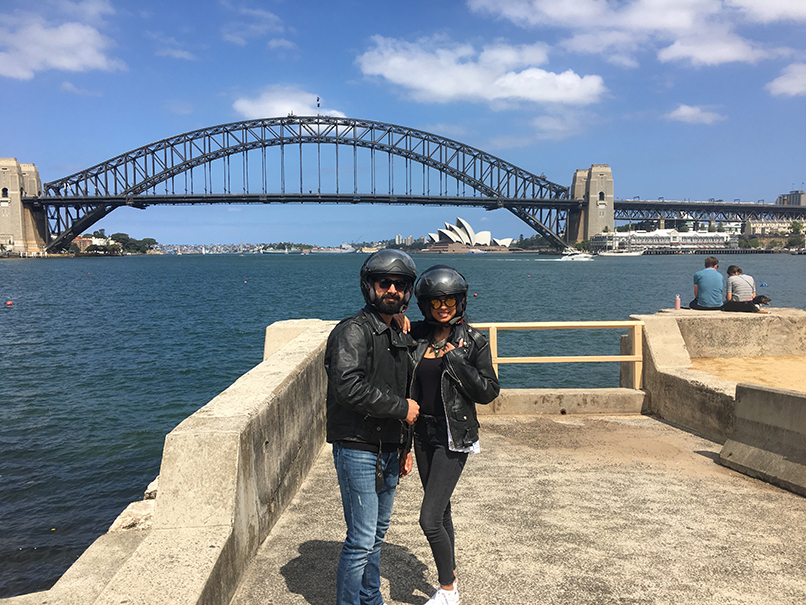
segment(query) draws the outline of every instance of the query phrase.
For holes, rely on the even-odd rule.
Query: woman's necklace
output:
[[[448,341],[448,337],[443,340],[439,341],[432,341],[431,346],[435,354],[439,356],[440,352],[446,347]]]
[[[435,332],[434,338],[431,343],[431,346],[434,352],[435,356],[439,357],[447,345],[450,335],[450,330],[445,336],[445,338],[441,340],[437,340],[436,334]]]

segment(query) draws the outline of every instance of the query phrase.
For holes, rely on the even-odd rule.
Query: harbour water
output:
[[[0,261],[0,597],[47,589],[108,526],[129,502],[141,498],[143,490],[158,472],[164,435],[261,360],[265,326],[275,321],[293,318],[341,319],[363,305],[356,278],[364,255],[346,254],[310,256],[279,255],[171,256]],[[636,313],[650,313],[673,306],[676,293],[686,305],[693,295],[692,274],[703,267],[703,255],[599,258],[589,262],[564,262],[553,256],[489,254],[453,256],[417,255],[414,259],[421,270],[438,263],[452,264],[465,274],[470,284],[469,315],[475,321],[623,320]],[[740,265],[776,306],[805,308],[806,256],[774,255],[719,256],[722,274],[730,263]],[[616,354],[621,331],[578,331],[503,334],[500,345],[502,355]],[[524,367],[502,366],[501,377],[503,387],[606,387],[618,384],[618,364],[550,364]],[[414,305],[408,314],[416,320],[420,313]]]

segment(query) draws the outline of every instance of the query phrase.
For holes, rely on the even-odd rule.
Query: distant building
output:
[[[644,231],[614,232],[600,233],[592,237],[590,241],[590,247],[593,251],[610,250],[669,250],[690,251],[700,249],[727,248],[738,248],[738,237],[736,233],[699,231],[679,232],[674,229],[659,229],[650,232]]]
[[[776,205],[791,206],[806,206],[806,193],[802,190],[794,190],[787,194],[779,195],[775,203]]]
[[[764,221],[750,220],[746,220],[745,233],[748,235],[769,235],[781,233],[782,234],[790,234],[792,220]]]
[[[492,238],[490,231],[475,232],[468,222],[458,216],[454,226],[445,221],[445,227],[440,229],[435,233],[429,233],[429,250],[437,252],[460,252],[464,250],[477,249],[484,251],[494,251],[509,248],[514,238]]]

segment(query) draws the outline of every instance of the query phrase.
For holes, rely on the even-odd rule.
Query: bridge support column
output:
[[[27,195],[36,196],[41,195],[41,183],[38,170],[33,163],[19,163],[16,158],[0,158],[0,242],[6,249],[19,254],[43,254],[47,241],[47,222],[45,212],[23,203]]]
[[[582,240],[589,240],[592,236],[602,232],[614,230],[614,188],[611,168],[606,164],[593,164],[590,169],[578,169],[574,175],[571,188],[571,199],[583,200],[583,207],[581,211],[569,212],[566,231],[566,242],[571,243]]]

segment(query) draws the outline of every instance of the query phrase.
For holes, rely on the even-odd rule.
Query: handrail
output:
[[[488,331],[493,365],[497,375],[499,364],[532,363],[608,362],[627,362],[632,364],[633,372],[633,388],[637,390],[641,388],[642,364],[643,359],[642,350],[642,329],[644,325],[643,321],[631,320],[629,321],[572,321],[538,322],[501,322],[475,323],[471,324],[475,329]],[[620,329],[627,328],[630,336],[632,355],[580,356],[520,357],[498,357],[498,330],[534,330],[557,329]]]

